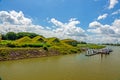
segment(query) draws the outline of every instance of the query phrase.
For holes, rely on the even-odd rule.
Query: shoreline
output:
[[[81,53],[81,50],[76,52],[72,52],[68,53],[70,52],[64,53],[60,52],[59,50],[53,49],[44,50],[43,48],[0,48],[0,61],[5,61],[16,60],[25,59],[34,58],[38,58],[50,56],[54,56],[63,55],[72,54]]]

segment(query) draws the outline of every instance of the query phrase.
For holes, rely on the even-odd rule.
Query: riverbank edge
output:
[[[0,48],[0,61],[4,61],[15,60],[23,59],[32,58],[37,58],[51,56],[55,56],[62,55],[73,54],[80,53],[83,51],[80,49],[76,51],[67,52],[66,50],[66,52],[62,52],[56,49],[48,49],[48,50],[41,48]]]

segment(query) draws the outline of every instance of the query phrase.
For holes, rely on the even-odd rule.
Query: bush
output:
[[[16,47],[16,44],[12,43],[8,43],[7,46],[8,47]]]
[[[42,48],[47,51],[48,51],[48,48],[45,46]]]
[[[37,44],[34,43],[32,44],[22,44],[21,47],[43,47],[43,44],[39,44],[35,43]]]

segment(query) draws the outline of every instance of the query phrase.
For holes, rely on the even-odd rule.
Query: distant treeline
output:
[[[105,43],[102,45],[107,45],[116,46],[120,46],[120,43]]]
[[[31,38],[38,36],[39,35],[35,33],[23,32],[16,33],[14,32],[9,32],[5,34],[2,34],[1,36],[3,41],[4,40],[14,40],[19,39],[23,37],[27,36]]]

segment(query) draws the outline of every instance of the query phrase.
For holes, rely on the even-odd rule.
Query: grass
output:
[[[0,47],[6,47],[7,45],[8,44],[14,42],[10,40],[1,40],[0,43]]]
[[[96,49],[100,49],[106,47],[102,45],[92,44],[78,44],[77,46],[81,48],[85,48]]]
[[[32,41],[32,39],[30,37],[26,36],[24,37],[19,39],[15,41],[13,42],[15,43],[19,43],[17,44],[24,43],[31,43]]]
[[[35,37],[31,39],[30,37],[26,36],[24,37],[14,41],[8,42],[10,41],[6,41],[6,43],[4,45],[8,47],[41,47],[45,46],[50,47],[50,44],[46,43],[44,37],[38,36]],[[2,42],[1,42],[2,44],[4,43]]]
[[[0,44],[5,45],[14,41],[9,40],[2,40],[1,39]]]
[[[62,40],[58,40],[60,39],[54,37],[52,38],[47,38],[47,39],[43,37],[39,36],[37,36],[31,39],[30,37],[26,36],[24,37],[14,41],[6,40],[1,40],[0,45],[0,47],[44,47],[42,46],[51,47],[58,47],[62,49],[65,48],[77,48],[75,47],[80,48],[85,48],[98,49],[103,48],[106,46],[94,44],[77,44],[77,41],[69,39]]]
[[[72,46],[77,46],[78,42],[78,41],[70,39],[65,39],[60,41],[63,43],[65,43]]]
[[[45,42],[45,38],[41,36],[37,36],[33,38],[32,41],[33,43],[40,42]]]

